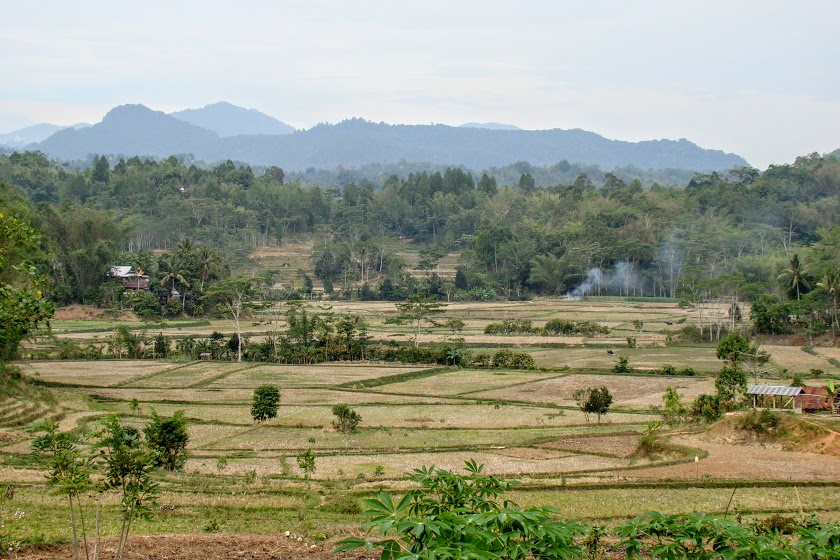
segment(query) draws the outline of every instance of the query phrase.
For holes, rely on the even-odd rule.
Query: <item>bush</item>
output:
[[[629,364],[629,358],[626,356],[619,356],[618,361],[613,369],[615,373],[633,373],[633,368]]]
[[[183,411],[176,411],[171,418],[160,416],[152,409],[151,416],[151,421],[144,429],[147,445],[156,452],[155,465],[171,471],[181,469],[186,461],[186,447],[189,440],[186,418]]]
[[[722,417],[723,412],[720,400],[717,395],[701,394],[693,401],[690,412],[695,421],[703,420],[710,423],[715,421]]]
[[[751,431],[757,434],[761,434],[766,433],[777,427],[780,421],[779,414],[766,409],[760,411],[756,410],[751,411],[743,416],[738,423],[738,428],[742,430]]]
[[[534,367],[535,363],[533,358],[530,354],[522,352],[520,353],[515,353],[507,349],[498,350],[493,356],[492,363],[493,368],[518,369],[529,369]]]
[[[485,334],[496,335],[527,334],[538,334],[540,331],[532,326],[532,322],[528,320],[503,320],[502,323],[491,323],[486,326],[484,332]]]
[[[547,336],[554,335],[561,335],[565,336],[576,335],[586,335],[609,334],[609,328],[594,322],[588,321],[567,321],[558,319],[554,319],[547,322],[541,333]]]

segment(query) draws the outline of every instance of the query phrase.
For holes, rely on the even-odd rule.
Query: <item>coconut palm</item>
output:
[[[797,300],[801,300],[801,288],[810,288],[810,284],[805,277],[806,274],[804,265],[800,259],[798,253],[794,253],[790,260],[788,268],[784,269],[782,273],[778,277],[779,280],[787,279],[790,291],[795,289]]]
[[[207,279],[212,276],[218,274],[221,267],[221,259],[217,251],[215,251],[206,247],[200,247],[197,252],[198,272],[201,283],[200,284],[200,289],[204,291],[204,285]]]
[[[831,297],[832,311],[832,320],[831,322],[832,336],[835,336],[835,329],[837,325],[837,297],[840,290],[840,269],[834,269],[827,272],[822,279],[817,283],[817,287],[825,291]]]

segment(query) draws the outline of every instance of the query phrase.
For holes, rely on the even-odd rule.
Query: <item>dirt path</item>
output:
[[[709,456],[697,462],[661,467],[644,468],[632,472],[632,477],[645,478],[666,478],[689,479],[706,478],[774,480],[814,480],[837,481],[840,470],[840,457],[812,453],[785,451],[768,447],[744,445],[729,445],[708,442],[696,436],[681,436],[673,439],[674,443],[707,450]]]

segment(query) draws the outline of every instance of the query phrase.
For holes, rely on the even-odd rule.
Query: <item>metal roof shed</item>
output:
[[[747,394],[752,396],[753,400],[753,407],[758,408],[760,403],[766,407],[772,396],[772,408],[775,409],[801,410],[801,403],[797,397],[803,393],[802,387],[797,387],[769,385],[753,385],[748,387]],[[777,406],[777,397],[781,397],[781,406]]]

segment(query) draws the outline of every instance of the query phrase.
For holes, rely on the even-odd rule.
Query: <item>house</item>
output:
[[[113,280],[127,289],[138,290],[147,290],[149,286],[149,276],[142,273],[142,270],[134,271],[131,266],[113,266],[107,275]]]

